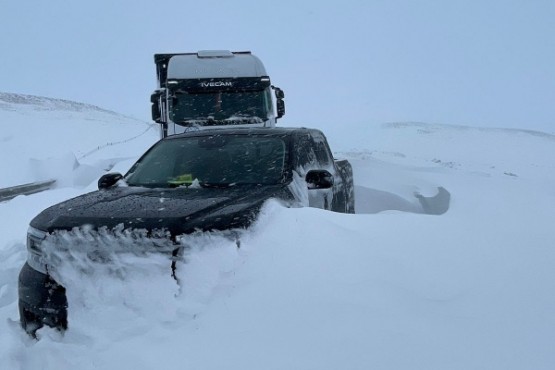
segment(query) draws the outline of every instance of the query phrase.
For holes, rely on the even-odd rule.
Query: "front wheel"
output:
[[[33,337],[36,337],[36,331],[43,327],[42,320],[36,315],[25,307],[20,300],[19,305],[20,322],[21,326],[25,332]]]
[[[30,309],[20,300],[19,304],[20,324],[24,331],[36,339],[36,331],[46,325],[61,331],[65,331],[68,328],[67,313],[66,309],[60,310],[53,310],[43,315],[39,315],[34,311]]]

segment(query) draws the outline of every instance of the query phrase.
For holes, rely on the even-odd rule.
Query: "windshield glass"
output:
[[[271,99],[267,90],[260,91],[234,92],[213,92],[193,93],[179,92],[175,94],[172,100],[171,118],[174,123],[190,124],[193,123],[209,124],[215,121],[237,121],[237,123],[261,123],[268,119],[268,115],[271,109],[270,99]]]
[[[142,158],[132,168],[126,176],[126,182],[131,186],[164,187],[191,186],[226,186],[246,184],[276,184],[284,182],[285,172],[285,161],[286,145],[283,139],[276,137],[244,135],[214,135],[209,136],[182,138],[162,141],[154,147]]]

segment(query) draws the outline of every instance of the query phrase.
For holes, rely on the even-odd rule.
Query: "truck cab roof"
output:
[[[187,79],[210,78],[229,78],[252,77],[260,77],[267,76],[264,66],[260,60],[249,51],[241,52],[233,52],[226,50],[203,50],[195,53],[155,54],[155,60],[157,64],[160,62],[167,65],[167,79]]]

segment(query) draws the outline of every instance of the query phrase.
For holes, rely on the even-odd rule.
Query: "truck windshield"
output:
[[[243,135],[214,135],[212,136],[190,137],[161,141],[139,160],[131,169],[125,177],[127,184],[131,186],[162,187],[194,186],[211,187],[222,187],[249,184],[276,184],[285,182],[286,145],[283,139],[278,137]]]
[[[237,92],[232,91],[210,92],[196,93],[176,92],[172,100],[171,118],[174,123],[187,125],[197,123],[202,125],[223,124],[263,123],[271,112],[271,99],[268,90],[257,91]]]

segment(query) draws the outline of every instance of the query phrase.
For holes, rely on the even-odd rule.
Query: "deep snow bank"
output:
[[[550,369],[555,361],[551,343],[555,342],[555,305],[554,240],[555,197],[554,144],[553,136],[514,130],[487,130],[424,124],[397,124],[323,128],[338,156],[349,157],[354,169],[359,214],[347,215],[307,208],[285,209],[270,201],[253,227],[241,234],[241,248],[217,233],[193,235],[187,240],[191,246],[177,270],[179,283],[171,277],[165,256],[121,256],[113,270],[92,263],[82,270],[69,263],[59,271],[67,286],[70,305],[70,328],[63,336],[48,328],[41,329],[38,343],[28,338],[17,325],[17,274],[25,258],[25,234],[29,220],[43,208],[93,188],[65,187],[0,203],[0,368],[17,369],[121,368],[270,369],[410,369]],[[426,214],[417,196],[435,197],[442,186],[450,194],[449,209],[439,215]],[[75,136],[71,149],[83,155],[98,146],[91,131],[89,136]],[[117,147],[107,147],[90,154],[100,163],[112,163],[121,157]],[[113,129],[116,142],[129,138],[127,124],[113,125],[100,119],[96,127]],[[50,132],[56,139],[64,136],[74,121],[53,119]],[[58,146],[42,145],[38,134],[31,137],[42,155],[57,154]],[[144,151],[142,138],[127,142],[132,153]],[[16,131],[9,141],[21,145],[30,137]],[[44,123],[21,119],[36,134]],[[9,147],[1,145],[2,157],[9,158]],[[85,119],[77,124],[89,128]]]

